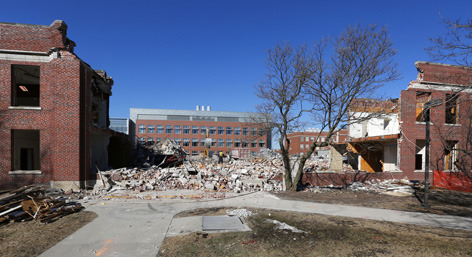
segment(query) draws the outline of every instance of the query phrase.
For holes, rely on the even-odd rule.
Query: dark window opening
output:
[[[415,170],[421,170],[423,169],[422,164],[423,163],[422,158],[422,154],[416,154],[415,157]]]
[[[12,130],[13,160],[13,170],[40,170],[40,149],[39,130]]]
[[[11,65],[12,72],[11,73],[12,77],[11,81],[12,97],[12,106],[40,106],[40,66],[20,65]]]

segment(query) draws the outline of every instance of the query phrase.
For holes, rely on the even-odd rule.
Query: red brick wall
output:
[[[424,172],[415,172],[415,146],[416,140],[425,140],[425,123],[416,122],[416,92],[420,91],[431,92],[431,99],[438,99],[442,100],[443,104],[439,106],[431,108],[430,145],[430,170],[444,170],[444,144],[445,140],[450,140],[459,141],[460,147],[464,147],[468,126],[463,125],[468,123],[470,118],[467,114],[470,113],[471,108],[470,101],[461,101],[471,96],[467,93],[460,93],[459,101],[460,103],[458,114],[459,116],[457,125],[445,124],[446,100],[446,94],[450,94],[454,92],[440,91],[434,87],[443,87],[443,85],[431,85],[431,89],[420,89],[410,88],[401,92],[401,109],[400,126],[402,134],[399,142],[400,152],[398,159],[399,167],[409,179],[420,180],[424,180]],[[451,80],[455,74],[462,73],[464,69],[456,66],[428,64],[429,63],[418,63],[416,64],[424,73],[420,73],[424,80],[433,81],[438,81],[439,75],[443,76],[442,81],[445,82],[464,82],[464,80],[458,80],[456,76],[455,81]],[[447,72],[451,75],[445,78]],[[471,74],[472,70],[467,70]]]
[[[69,59],[55,59],[49,63],[31,63],[6,61],[0,60],[0,89],[3,93],[0,103],[1,115],[0,131],[2,140],[0,144],[0,173],[1,187],[23,184],[42,183],[52,180],[78,180],[79,147],[80,143],[79,130],[79,105],[80,101],[79,80],[79,70],[80,60],[76,58]],[[11,105],[11,64],[40,65],[40,104],[41,110],[12,110],[7,108]],[[8,175],[8,171],[12,171],[11,142],[11,132],[16,129],[40,130],[40,168],[43,175]]]
[[[453,65],[441,64],[425,62],[416,62],[415,64],[419,72],[420,80],[427,82],[445,83],[452,84],[468,85],[472,84],[472,78],[471,76],[472,72],[472,68]]]
[[[297,154],[304,153],[308,151],[305,146],[308,144],[309,146],[314,142],[311,140],[312,136],[315,140],[320,133],[320,132],[295,132],[288,134],[288,137],[291,141],[290,145],[289,154]],[[348,135],[348,130],[342,130],[333,135],[331,141],[337,143],[342,143],[346,142]],[[326,137],[328,133],[324,130],[321,134],[322,137]],[[329,146],[324,147],[319,150],[329,150],[331,146],[327,145]],[[302,144],[304,145],[303,149],[299,146]],[[301,137],[304,137],[303,141],[301,141]],[[309,141],[306,141],[306,137],[308,137]],[[318,140],[321,142],[321,139]],[[338,135],[339,133],[339,139]],[[316,154],[316,149],[315,152]]]
[[[91,119],[90,115],[91,99],[91,77],[94,72],[90,67],[69,51],[60,50],[60,58],[53,59],[49,62],[29,62],[0,60],[0,115],[0,167],[0,188],[11,188],[34,183],[46,183],[50,181],[81,181],[95,179],[96,175],[90,173]],[[0,24],[0,45],[2,49],[29,51],[47,51],[51,48],[56,47],[61,48],[65,47],[65,24],[61,22],[55,22],[52,26],[18,25]],[[35,65],[40,67],[40,110],[8,109],[11,104],[11,64]],[[26,130],[40,130],[40,165],[41,175],[12,175],[8,174],[12,169],[12,153],[11,130]]]
[[[357,172],[333,173],[303,173],[301,180],[302,185],[309,186],[307,185],[316,186],[326,186],[345,187],[349,185],[353,182],[363,182],[368,181],[373,179],[377,179],[382,180],[395,178],[396,179],[401,179],[405,176],[400,172],[396,173],[384,172],[380,172],[372,173],[359,171]]]
[[[66,33],[67,25],[61,21],[55,21],[51,26],[18,24],[0,23],[0,49],[15,50],[27,51],[46,52],[53,48],[62,49],[66,47],[64,43],[66,42]]]

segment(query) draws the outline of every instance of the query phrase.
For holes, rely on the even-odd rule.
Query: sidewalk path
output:
[[[96,200],[90,203],[85,204],[86,210],[96,212],[99,217],[45,252],[41,256],[47,257],[82,256],[156,256],[160,246],[167,234],[174,215],[182,211],[198,208],[221,207],[225,206],[236,208],[248,207],[311,213],[358,218],[411,224],[432,226],[455,229],[472,230],[472,218],[399,211],[380,209],[285,200],[280,199],[266,192],[258,192],[220,200],[209,200],[205,201],[199,200],[131,200],[115,199],[108,201]]]

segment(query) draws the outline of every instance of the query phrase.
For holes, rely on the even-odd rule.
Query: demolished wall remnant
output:
[[[108,116],[109,101],[113,80],[103,71],[95,71],[74,53],[75,43],[67,37],[67,25],[62,21],[56,20],[50,26],[6,23],[0,23],[0,89],[3,93],[0,97],[0,158],[0,188],[14,188],[35,183],[46,183],[51,182],[53,186],[64,187],[82,188],[96,180],[96,174],[92,171],[97,165],[103,168],[108,167],[107,147],[110,136]]]
[[[472,87],[472,71],[470,67],[424,62],[415,62],[418,73],[417,80],[410,82],[407,89],[402,91],[399,99],[394,107],[387,101],[371,100],[374,105],[371,109],[385,114],[378,117],[371,118],[359,123],[349,125],[350,137],[348,149],[353,157],[358,159],[359,165],[352,165],[354,169],[370,172],[384,172],[389,171],[392,177],[397,178],[407,177],[414,180],[423,180],[425,170],[425,117],[430,116],[431,123],[430,160],[431,169],[450,172],[458,170],[456,166],[460,157],[464,165],[472,165],[472,159],[466,157],[463,153],[459,153],[458,149],[471,149],[470,144],[466,138],[469,133],[472,116],[469,111],[472,107],[471,101]],[[441,100],[444,104],[428,109],[426,107],[426,103],[432,100]],[[358,117],[368,114],[359,113]]]

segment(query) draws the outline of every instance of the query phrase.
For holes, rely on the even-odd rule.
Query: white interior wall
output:
[[[393,171],[397,170],[397,144],[392,144],[394,143],[385,145],[384,150],[384,171]]]

